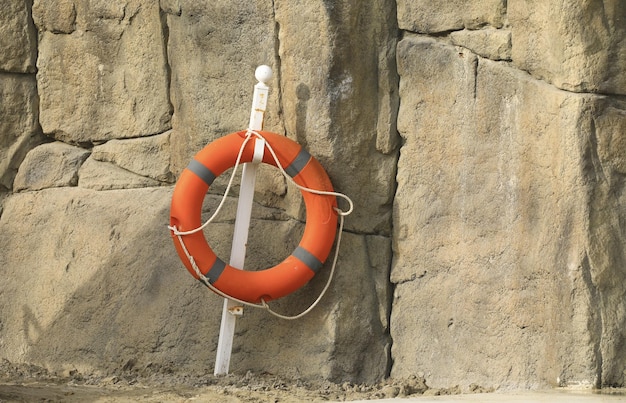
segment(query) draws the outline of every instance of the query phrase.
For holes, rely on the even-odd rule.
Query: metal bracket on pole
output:
[[[257,167],[263,156],[264,146],[259,140],[255,138],[255,149],[253,162],[243,164],[239,198],[231,251],[230,266],[243,270],[246,252],[246,248],[255,186]],[[218,342],[214,375],[223,375],[228,374],[236,320],[237,316],[243,315],[243,306],[225,297],[223,307],[220,331]],[[249,128],[253,130],[262,130],[264,115],[266,108],[269,89],[266,83],[272,78],[272,71],[269,66],[261,65],[255,70],[255,76],[258,82],[255,86],[249,124]]]

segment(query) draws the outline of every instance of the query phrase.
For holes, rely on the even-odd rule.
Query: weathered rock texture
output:
[[[421,371],[431,386],[478,383],[487,386],[511,387],[578,384],[598,386],[624,384],[624,302],[625,286],[623,173],[619,169],[626,105],[622,97],[607,97],[583,91],[624,94],[621,83],[626,76],[624,63],[608,63],[607,58],[618,60],[623,57],[623,14],[626,8],[617,1],[591,1],[569,6],[557,1],[540,2],[508,1],[509,27],[499,29],[502,9],[497,3],[483,10],[482,30],[442,32],[470,27],[462,7],[455,10],[440,9],[437,18],[429,18],[428,7],[398,3],[400,27],[419,32],[440,33],[435,39],[406,32],[398,47],[401,104],[397,124],[404,141],[398,164],[398,187],[394,203],[393,265],[391,279],[395,286],[391,320],[393,376],[400,377]],[[512,59],[512,64],[492,61]]]
[[[79,147],[72,146],[62,142],[55,142],[44,144],[35,148],[29,152],[25,158],[15,179],[13,186],[13,191],[32,190],[41,190],[46,188],[55,187],[76,186],[78,182],[78,171],[81,166],[90,153],[86,150]]]
[[[2,116],[0,123],[0,189],[11,189],[15,175],[28,150],[41,141],[38,120],[38,101],[35,77],[29,74],[6,74],[0,73],[0,116]]]
[[[4,2],[0,12],[0,49],[2,49],[2,54],[0,54],[0,72],[35,73],[35,62],[37,53],[35,44],[36,40],[36,33],[35,28],[32,22],[31,11],[27,1],[8,0]]]
[[[413,1],[409,0],[397,0],[397,9],[399,28],[407,31],[432,34],[463,29],[463,28],[476,29],[488,25],[498,28],[504,24],[506,13],[506,1],[502,0],[458,0],[448,1],[438,0],[434,1],[424,0]]]
[[[43,365],[54,371],[71,370],[113,374],[122,370],[210,373],[214,365],[222,300],[190,277],[176,255],[167,228],[170,198],[176,178],[205,143],[247,126],[256,65],[267,64],[274,69],[265,127],[298,141],[326,167],[336,189],[354,198],[355,212],[347,219],[335,279],[318,307],[302,320],[287,322],[250,308],[237,324],[230,370],[268,372],[287,376],[361,382],[423,374],[429,386],[525,388],[575,384],[597,386],[626,384],[625,186],[626,164],[626,6],[618,0],[587,0],[573,4],[558,0],[426,1],[388,0],[329,2],[190,0],[66,0],[26,2],[11,0],[0,13],[0,245],[0,265],[6,272],[0,290],[0,358]],[[272,266],[294,250],[303,231],[304,207],[299,192],[273,170],[265,166],[257,184],[246,266],[254,269]],[[228,261],[237,201],[229,195],[222,213],[204,232],[217,254]],[[281,313],[294,314],[306,309],[324,287],[331,267],[329,263],[305,288],[271,305]],[[202,217],[208,219],[218,204],[228,178],[220,177],[206,197]]]
[[[40,122],[45,133],[59,140],[75,144],[100,142],[116,138],[125,138],[149,135],[164,132],[170,128],[171,109],[168,94],[168,71],[160,10],[157,3],[138,0],[92,1],[64,0],[58,9],[45,1],[35,1],[33,13],[39,32],[38,82],[41,106]]]
[[[364,9],[355,0],[333,8],[321,1],[304,5],[265,1],[164,1],[160,2],[64,0],[52,4],[35,0],[32,14],[39,33],[36,85],[31,75],[34,94],[40,98],[39,121],[44,133],[55,141],[31,148],[7,197],[0,223],[7,251],[0,262],[12,275],[1,294],[13,300],[2,307],[2,356],[17,361],[35,362],[51,367],[107,372],[129,367],[209,373],[214,363],[222,299],[206,290],[187,273],[175,253],[167,227],[169,203],[176,177],[203,145],[231,131],[247,128],[256,65],[269,63],[274,70],[265,128],[297,139],[326,166],[336,188],[352,196],[357,208],[346,224],[336,277],[323,301],[308,317],[292,324],[250,309],[238,323],[231,365],[232,371],[263,371],[298,376],[373,382],[386,376],[390,361],[389,317],[391,250],[391,216],[398,143],[395,118],[398,102],[395,62],[396,23],[393,2],[381,0]],[[274,265],[294,250],[303,231],[304,208],[299,191],[268,168],[259,179],[247,258],[250,269]],[[205,233],[218,254],[227,261],[233,229],[235,202],[229,198],[225,211]],[[307,288],[274,304],[277,311],[294,314],[310,305],[325,285],[331,267],[329,263]],[[28,276],[44,261],[47,274],[28,286]],[[208,195],[205,217],[216,207],[218,196]],[[219,178],[211,193],[222,192],[226,178]],[[69,333],[75,334],[74,343],[65,342]],[[16,111],[29,110],[14,101]],[[24,286],[29,290],[15,297]]]
[[[563,92],[507,66],[481,59],[468,52],[430,39],[407,37],[399,45],[399,71],[402,77],[399,128],[406,140],[400,155],[394,226],[397,231],[392,279],[397,285],[392,317],[392,331],[396,361],[392,374],[401,375],[420,367],[438,384],[448,384],[465,377],[469,381],[505,386],[525,381],[529,387],[540,380],[556,383],[605,381],[621,383],[622,374],[602,364],[621,360],[604,341],[620,339],[624,319],[614,304],[625,292],[622,256],[619,201],[606,194],[611,187],[617,192],[611,158],[599,161],[602,137],[613,137],[626,116],[626,104],[592,95]],[[444,87],[434,77],[458,84]],[[598,201],[616,208],[597,210]],[[424,306],[422,314],[414,315],[414,306]],[[420,330],[416,346],[414,333],[416,325]],[[416,63],[423,59],[429,60],[428,65]],[[449,119],[438,119],[446,112]]]
[[[594,92],[614,94],[626,94],[626,6],[618,0],[585,0],[572,4],[562,1],[516,0],[508,2],[509,16],[512,28],[512,40],[514,44],[512,52],[515,65],[530,72],[536,77],[552,83],[557,87],[576,92]]]

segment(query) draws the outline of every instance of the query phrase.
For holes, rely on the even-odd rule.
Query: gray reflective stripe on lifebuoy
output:
[[[311,159],[311,155],[303,148],[301,150],[294,160],[289,166],[285,168],[285,172],[292,178],[299,174],[309,161]]]
[[[299,246],[293,251],[292,255],[301,261],[315,273],[317,273],[319,269],[323,266],[323,262],[322,262],[315,256],[305,249]]]
[[[216,258],[215,262],[209,270],[209,271],[206,276],[211,284],[215,283],[218,279],[224,270],[225,269],[226,263],[221,260],[222,259]]]
[[[214,173],[201,163],[193,159],[186,168],[194,173],[208,185],[210,186],[216,177]]]

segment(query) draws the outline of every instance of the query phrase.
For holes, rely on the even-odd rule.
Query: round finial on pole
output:
[[[266,84],[272,77],[273,73],[271,67],[270,67],[266,65],[259,65],[255,71],[255,78],[260,82]]]

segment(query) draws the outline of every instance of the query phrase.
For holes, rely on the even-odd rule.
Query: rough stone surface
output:
[[[6,269],[7,279],[3,284],[2,295],[13,295],[1,304],[2,330],[2,356],[14,361],[39,362],[58,371],[69,369],[107,371],[135,361],[140,365],[165,365],[169,360],[183,369],[194,365],[187,360],[206,360],[206,340],[198,340],[196,336],[215,333],[218,322],[197,319],[201,317],[217,315],[217,309],[203,304],[207,293],[182,274],[177,257],[171,253],[169,236],[163,224],[167,219],[171,188],[160,188],[99,192],[73,187],[16,194],[8,198],[0,221],[2,245],[10,245],[0,256],[1,265]]]
[[[504,24],[507,1],[499,0],[473,0],[469,1],[461,0],[448,1],[442,0],[435,1],[429,0],[397,0],[397,11],[399,28],[418,33],[438,33],[466,28],[473,29],[488,25],[498,28]]]
[[[170,163],[169,152],[171,131],[166,133],[147,137],[121,140],[115,139],[94,147],[92,154],[92,158],[98,161],[113,163],[119,167],[133,173],[154,179],[161,182],[170,183],[174,182],[174,176],[170,169]]]
[[[275,24],[271,2],[240,0],[234,2],[230,0],[182,0],[175,2],[163,2],[169,31],[168,52],[171,69],[171,94],[174,108],[172,142],[172,160],[173,170],[177,175],[185,167],[193,155],[214,139],[228,133],[246,129],[249,121],[252,89],[256,83],[254,72],[257,66],[263,64],[274,66],[276,57],[274,36]],[[277,115],[276,103],[279,96],[278,81],[280,75],[277,71],[271,84],[268,115]],[[266,121],[266,129],[277,131],[278,127]]]
[[[63,2],[64,6],[55,13],[42,2],[37,1],[34,6],[35,20],[39,24],[40,34],[37,78],[41,107],[40,121],[44,132],[58,140],[74,144],[95,143],[115,138],[126,138],[161,133],[170,128],[170,109],[168,89],[168,73],[161,20],[158,4],[138,0],[93,1]]]
[[[65,34],[70,34],[76,30],[76,24],[77,12],[74,0],[55,0],[54,7],[49,7],[50,4],[43,1],[35,1],[33,7],[33,16],[35,24],[42,30],[48,31],[52,33]]]
[[[559,0],[515,0],[508,3],[509,18],[512,26],[512,57],[516,66],[563,89],[580,92],[594,92],[616,94],[626,94],[626,18],[626,3],[620,0],[585,0],[572,4]]]
[[[26,156],[16,176],[13,187],[14,191],[29,190],[33,191],[53,187],[76,186],[78,182],[78,171],[81,165],[89,155],[89,151],[78,147],[73,146],[60,142],[54,142],[41,145],[30,151]]]
[[[335,276],[330,288],[316,308],[304,318],[285,326],[285,321],[273,317],[262,311],[248,309],[245,314],[250,316],[238,323],[238,333],[257,335],[250,338],[236,337],[234,348],[237,369],[248,369],[257,372],[283,373],[293,377],[300,376],[350,381],[371,382],[384,377],[388,365],[389,341],[386,335],[388,311],[386,307],[389,295],[388,275],[390,252],[390,240],[386,237],[355,235],[347,233],[343,238]],[[283,299],[271,303],[273,309],[282,314],[296,315],[308,308],[326,285],[330,268],[327,264],[321,274],[317,276],[303,289]],[[276,263],[276,256],[285,256],[293,250],[294,244],[282,247],[272,246],[268,249],[266,238],[251,235],[251,242],[255,245],[249,255],[267,255],[268,264]],[[257,222],[252,225],[252,231],[263,234],[273,228],[276,234],[276,225]],[[279,235],[284,231],[278,228]],[[276,361],[277,356],[283,357]],[[329,344],[329,337],[333,342]]]
[[[379,107],[395,116],[397,97],[395,78],[383,73],[395,68],[395,24],[392,3],[386,0],[373,2],[368,9],[356,1],[332,5],[318,5],[319,13],[306,13],[297,5],[291,2],[277,2],[276,18],[281,28],[278,34],[280,62],[282,107],[285,115],[284,124],[287,132],[319,159],[328,172],[336,188],[354,198],[356,209],[345,224],[356,232],[390,234],[391,205],[395,184],[392,179],[394,174],[398,139],[395,127],[390,118],[379,115]],[[309,36],[315,32],[315,41]],[[296,205],[289,196],[290,205]],[[367,42],[358,38],[371,38]]]
[[[97,190],[128,189],[146,187],[158,186],[162,183],[154,179],[131,172],[112,163],[99,161],[94,158],[88,158],[80,168],[78,175],[79,175],[78,186],[85,188]]]
[[[41,141],[40,130],[38,124],[38,101],[36,83],[34,77],[28,75],[0,74],[0,187],[11,189],[15,175],[20,164],[29,150]]]
[[[591,133],[587,166],[589,182],[593,185],[589,191],[588,222],[588,253],[592,284],[592,305],[595,309],[591,316],[596,324],[594,336],[598,341],[597,349],[599,373],[603,385],[626,385],[626,375],[624,371],[626,353],[622,347],[625,342],[626,312],[623,306],[626,293],[625,276],[626,259],[624,245],[626,234],[624,230],[624,207],[626,200],[624,193],[624,156],[622,147],[626,134],[623,130],[626,124],[626,102],[604,97],[594,103],[588,127]]]
[[[293,327],[262,312],[251,312],[240,322],[231,364],[234,371],[268,371],[299,376],[374,382],[384,377],[389,365],[389,271],[391,259],[390,219],[398,138],[394,125],[398,101],[395,68],[395,13],[387,0],[364,9],[355,1],[334,8],[321,2],[299,5],[267,2],[161,1],[159,7],[139,1],[67,1],[53,9],[41,1],[34,2],[33,17],[40,31],[38,87],[41,98],[41,123],[47,135],[92,152],[78,170],[78,186],[14,194],[6,198],[3,217],[25,214],[21,207],[38,209],[38,215],[18,229],[9,220],[2,222],[15,237],[18,231],[30,231],[46,217],[52,227],[60,220],[52,212],[62,214],[73,229],[70,235],[48,234],[51,242],[64,242],[57,253],[42,246],[38,260],[45,261],[52,254],[69,257],[71,267],[87,266],[100,281],[82,286],[55,298],[59,305],[73,300],[64,313],[30,310],[39,322],[19,328],[14,317],[4,329],[12,342],[11,359],[37,361],[49,367],[72,365],[105,370],[123,367],[128,362],[163,363],[179,339],[181,329],[168,322],[124,333],[137,316],[129,310],[137,305],[127,292],[109,293],[120,288],[119,280],[140,274],[147,261],[178,261],[168,235],[162,246],[171,188],[166,187],[206,143],[226,133],[247,127],[255,67],[263,62],[275,68],[265,128],[294,137],[324,164],[337,188],[353,196],[358,208],[346,225],[353,233],[345,233],[336,276],[329,292],[312,314]],[[262,168],[248,247],[250,268],[272,266],[294,250],[302,233],[303,207],[300,192],[269,167]],[[188,328],[188,339],[210,338],[200,355],[188,361],[188,354],[200,348],[178,347],[188,363],[183,369],[204,370],[214,357],[222,298],[212,298],[208,303],[213,319],[203,327]],[[330,261],[308,287],[275,304],[278,311],[295,313],[306,308],[322,290],[331,267]],[[102,316],[116,317],[118,331],[105,336],[107,325],[84,329],[85,337],[72,345],[61,345],[55,335],[66,334],[82,316],[99,323],[93,308],[104,306]],[[234,202],[228,198],[226,215],[206,233],[214,249],[227,261],[234,220]],[[302,42],[317,43],[319,32],[299,29],[312,21],[323,30],[322,43],[304,52]],[[146,254],[159,249],[154,257],[131,256],[129,246],[144,236],[151,239],[136,246]],[[75,243],[103,250],[92,255],[66,249]],[[20,247],[2,262],[14,268],[24,249]],[[170,290],[168,312],[190,305],[187,301],[170,302],[176,290]],[[50,335],[34,342],[22,334],[40,330]],[[57,277],[68,271],[66,262],[54,262]],[[161,222],[157,235],[141,217]],[[26,298],[46,297],[43,284]],[[226,175],[212,186],[212,192],[223,191]],[[170,86],[173,130],[168,132]],[[179,261],[177,274],[193,283]],[[311,65],[309,56],[320,54],[318,65]],[[89,241],[88,231],[103,231]],[[75,178],[77,166],[64,172]],[[206,315],[193,312],[185,321]],[[363,43],[359,37],[371,37],[372,43]],[[45,199],[50,207],[38,208]]]
[[[279,127],[270,117],[266,129],[286,133],[307,148],[326,168],[336,188],[357,198],[365,182],[374,179],[376,183],[367,196],[358,201],[358,207],[348,224],[366,232],[389,231],[390,209],[393,185],[388,179],[393,175],[397,145],[394,117],[397,104],[396,84],[385,74],[375,74],[379,70],[395,69],[392,9],[383,0],[370,9],[349,2],[333,11],[320,3],[311,3],[304,8],[321,12],[305,12],[302,5],[277,2],[275,11],[265,2],[246,2],[239,7],[233,7],[232,2],[188,2],[179,2],[181,9],[180,15],[168,14],[170,30],[168,51],[172,62],[172,94],[175,111],[172,139],[172,170],[177,173],[184,168],[195,152],[219,135],[245,128],[249,114],[249,95],[255,80],[247,81],[240,77],[251,77],[256,64],[269,63],[276,70],[270,91],[269,115],[277,116],[276,103],[279,99],[284,121]],[[228,30],[206,32],[216,14],[235,31],[243,24],[253,27],[239,35],[237,45],[232,45]],[[244,61],[238,46],[248,41],[253,41],[253,37],[264,38]],[[302,209],[297,192],[285,199],[296,217]],[[354,31],[375,41],[373,46],[357,40]],[[279,28],[277,42],[272,38],[277,24],[267,22],[273,18],[274,11]],[[346,15],[345,20],[335,21],[326,14]],[[359,155],[367,152],[369,163],[361,164]],[[336,46],[331,44],[337,34],[343,39]],[[191,51],[188,46],[198,47],[204,51]],[[378,104],[387,112],[379,115]],[[283,192],[282,185],[275,192]],[[274,53],[278,43],[278,56]],[[274,61],[279,56],[280,65]],[[309,63],[314,57],[316,64]]]
[[[172,380],[213,371],[223,301],[192,278],[178,258],[166,226],[174,181],[195,154],[213,139],[247,127],[256,65],[267,64],[274,69],[264,129],[294,138],[324,165],[336,189],[353,198],[355,211],[347,218],[334,279],[318,306],[302,319],[289,323],[249,307],[237,323],[230,372],[256,372],[307,380],[318,378],[340,382],[377,382],[386,377],[418,380],[434,390],[463,391],[560,386],[625,386],[626,361],[625,182],[626,175],[625,8],[620,0],[548,1],[527,0],[445,1],[372,0],[365,8],[361,1],[179,0],[10,0],[0,13],[0,264],[6,274],[0,286],[0,357],[23,366],[38,365],[53,373],[83,373],[114,378],[120,374],[175,374]],[[301,193],[272,167],[260,166],[246,255],[246,269],[269,268],[291,254],[302,236],[305,216]],[[222,260],[229,261],[239,187],[239,176],[218,217],[203,233]],[[306,309],[325,287],[331,268],[331,258],[306,287],[270,305],[281,314],[296,314]],[[231,170],[214,181],[203,205],[202,218],[208,220],[220,201]],[[403,395],[402,388],[388,384],[389,396]]]
[[[141,189],[96,191],[73,187],[15,194],[6,200],[4,212],[0,220],[2,244],[12,246],[0,258],[1,267],[10,268],[2,292],[16,296],[0,307],[3,325],[1,330],[3,356],[13,361],[38,362],[55,371],[74,368],[81,371],[106,373],[127,366],[158,369],[173,366],[176,373],[211,371],[214,362],[222,300],[191,277],[171,250],[171,241],[166,226],[172,187]],[[345,234],[336,280],[320,304],[305,320],[286,322],[250,307],[239,321],[231,367],[234,372],[262,371],[309,377],[341,377],[376,380],[385,374],[387,354],[378,344],[386,342],[380,325],[387,315],[362,315],[364,307],[375,311],[387,297],[389,238]],[[303,225],[275,209],[260,208],[252,224],[249,251],[249,267],[266,267],[288,255],[297,244]],[[329,273],[325,269],[311,284],[294,295],[272,304],[273,309],[286,314],[295,314],[307,308],[324,286]],[[236,203],[230,199],[220,219],[209,227],[207,237],[218,254],[227,259]],[[209,196],[207,213],[215,208],[220,198]],[[381,256],[369,257],[368,246],[384,251]],[[344,269],[356,260],[360,262],[358,273]],[[45,275],[33,276],[27,267],[45,271]],[[328,337],[343,340],[341,345],[329,344]],[[336,331],[346,331],[348,336],[339,338]],[[352,365],[355,355],[359,357],[358,365]],[[349,321],[350,329],[338,325]],[[67,334],[72,334],[72,343],[67,343]],[[25,217],[18,222],[11,217]],[[360,304],[350,302],[359,298]]]
[[[597,133],[597,151],[603,170],[603,175],[612,182],[619,180],[619,174],[626,174],[626,135],[626,120],[625,111],[621,108],[609,104],[603,111],[603,113],[594,120]]]
[[[593,145],[599,132],[609,142],[624,123],[624,104],[607,109],[602,98],[559,91],[517,71],[429,39],[407,38],[399,46],[401,106],[399,128],[406,141],[401,151],[395,209],[394,263],[391,278],[396,285],[392,314],[393,376],[407,375],[418,368],[425,372],[430,386],[447,385],[462,378],[465,387],[471,382],[487,386],[516,387],[577,384],[598,385],[624,375],[603,363],[623,362],[615,346],[623,343],[621,310],[607,304],[623,293],[623,281],[622,262],[619,202],[605,199],[609,188],[621,195],[621,183],[607,184],[594,164]],[[594,196],[617,208],[595,212]],[[620,160],[619,155],[610,155],[610,166]],[[612,278],[608,284],[601,280],[603,274]],[[420,152],[421,162],[415,163],[414,154]],[[596,120],[602,122],[601,129],[593,128]]]
[[[477,30],[465,30],[452,32],[450,35],[451,41],[453,44],[467,48],[478,55],[493,60],[511,60],[511,32],[507,29],[496,29],[488,26],[488,28]]]
[[[0,8],[0,71],[14,72],[19,73],[34,73],[37,54],[36,37],[36,32],[30,14],[29,2],[21,0],[5,0]]]

